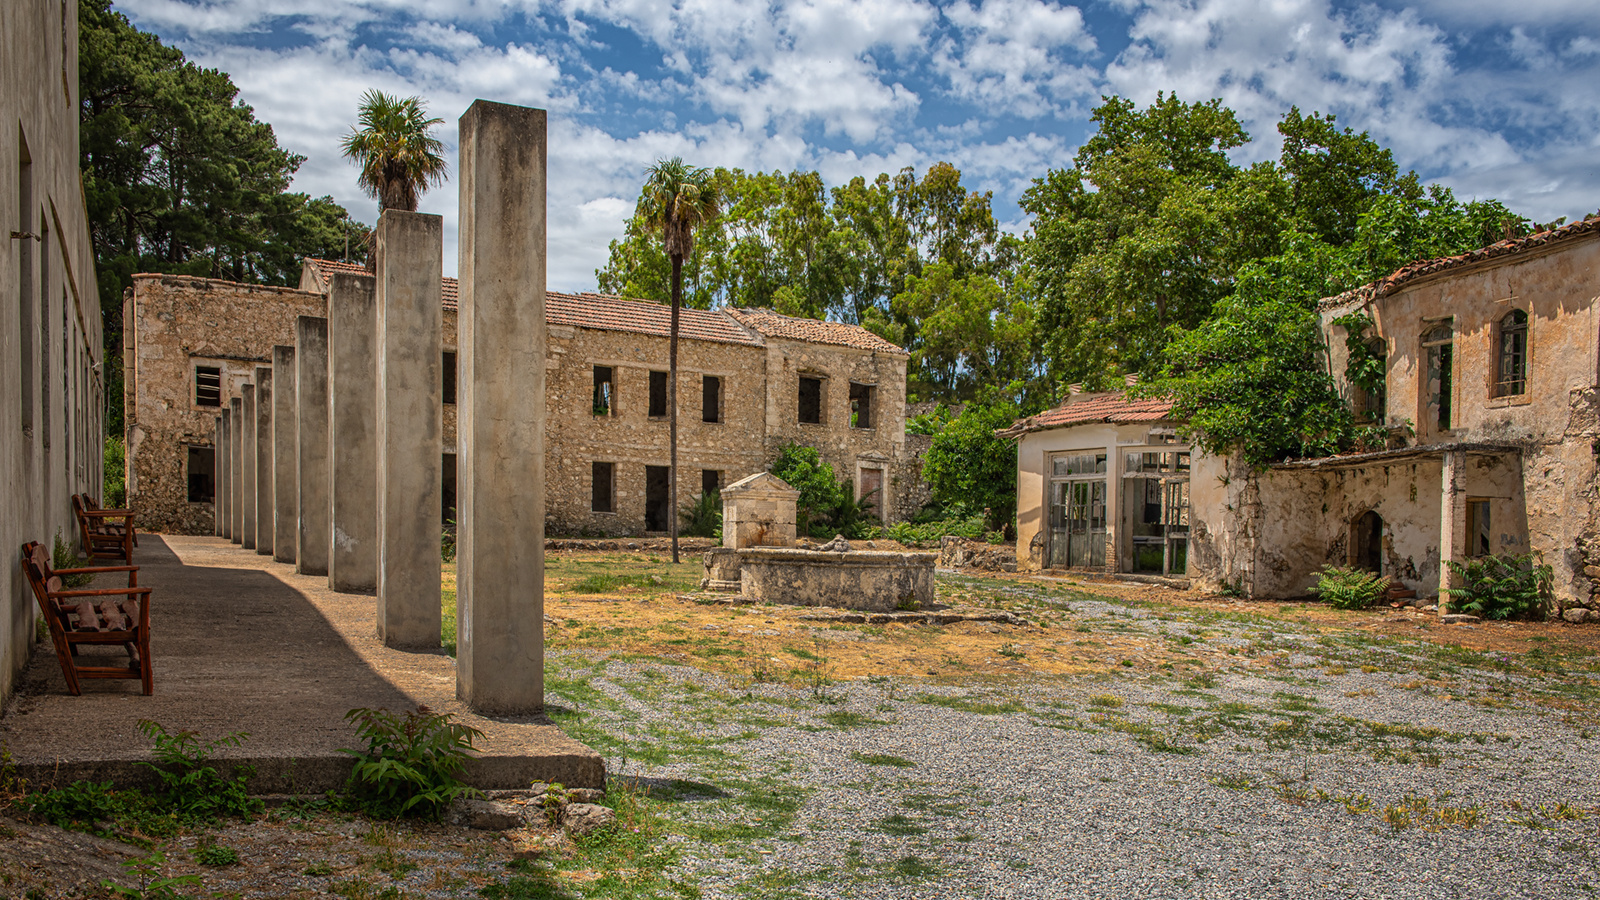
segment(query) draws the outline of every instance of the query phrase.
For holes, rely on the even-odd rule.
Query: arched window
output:
[[[1496,385],[1496,396],[1522,396],[1526,391],[1528,317],[1524,310],[1512,310],[1501,319],[1499,325],[1499,349]]]
[[[1422,342],[1426,359],[1426,383],[1423,397],[1425,404],[1423,421],[1442,431],[1451,428],[1451,404],[1453,365],[1453,322],[1445,321],[1437,324],[1423,333]]]

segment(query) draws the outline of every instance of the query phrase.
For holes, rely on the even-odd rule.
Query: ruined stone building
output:
[[[1318,303],[1330,372],[1350,406],[1388,428],[1389,449],[1285,462],[1255,472],[1237,459],[1186,453],[1172,445],[1170,470],[1161,443],[1176,440],[1156,408],[1105,397],[1077,400],[1012,427],[1019,438],[1019,563],[1119,571],[1153,571],[1155,535],[1140,536],[1136,519],[1160,514],[1167,572],[1181,575],[1175,554],[1182,540],[1187,575],[1214,590],[1226,586],[1252,597],[1277,598],[1306,595],[1324,564],[1345,565],[1382,573],[1422,597],[1436,597],[1452,576],[1444,562],[1485,555],[1535,555],[1553,568],[1555,602],[1569,621],[1600,619],[1600,500],[1596,480],[1600,425],[1600,220],[1591,220],[1454,257],[1416,262],[1375,283]],[[1383,389],[1368,395],[1345,377],[1352,313],[1371,321],[1362,332],[1386,369]],[[1147,460],[1158,462],[1139,503],[1127,500],[1129,477],[1146,478]]]
[[[48,0],[8,0],[0,5],[0,179],[3,250],[0,254],[0,489],[0,550],[7,562],[0,580],[0,698],[9,695],[28,656],[38,609],[17,560],[20,546],[29,540],[50,544],[58,533],[69,545],[78,542],[69,496],[82,491],[101,496],[105,379],[101,318],[94,260],[79,173],[77,4]]]
[[[884,519],[897,522],[920,506],[920,458],[907,453],[904,426],[907,352],[856,326],[786,317],[766,310],[683,310],[681,314],[679,358],[679,504],[765,468],[784,443],[814,446],[840,477],[851,479],[859,495],[873,491]],[[213,417],[259,365],[269,364],[272,346],[293,344],[295,317],[324,314],[328,275],[334,271],[365,272],[359,265],[307,259],[299,289],[263,287],[181,276],[137,275],[126,310],[129,497],[147,528],[209,534],[213,519]],[[660,304],[600,295],[547,293],[546,527],[549,534],[623,535],[665,531],[669,525],[667,375],[670,309]],[[444,279],[444,504],[454,506],[456,280]]]

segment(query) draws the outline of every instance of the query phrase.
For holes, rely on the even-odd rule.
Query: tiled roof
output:
[[[1019,420],[1008,428],[996,432],[1001,437],[1015,437],[1031,432],[1080,424],[1097,423],[1125,424],[1160,421],[1167,418],[1173,405],[1170,399],[1129,399],[1121,392],[1081,395],[1045,412]]]
[[[849,347],[858,349],[909,356],[905,350],[859,326],[842,323],[786,316],[767,309],[728,309],[724,312],[763,336]]]
[[[1353,302],[1368,302],[1382,298],[1398,290],[1407,283],[1426,276],[1492,259],[1515,255],[1544,248],[1550,244],[1581,236],[1600,234],[1600,216],[1566,225],[1551,231],[1541,232],[1518,239],[1501,241],[1465,254],[1413,262],[1378,280],[1338,295],[1320,300],[1318,306],[1323,309],[1341,307]]]
[[[593,293],[570,294],[547,291],[546,318],[548,324],[638,333],[663,337],[670,336],[671,306]],[[764,346],[759,337],[743,329],[724,312],[683,308],[680,312],[680,337],[718,343]]]
[[[665,337],[670,336],[670,307],[662,304],[588,292],[576,294],[546,291],[546,324],[637,333]],[[753,346],[765,346],[760,337],[743,328],[723,312],[683,308],[680,314],[680,334],[681,338],[720,343]],[[325,291],[327,287],[327,275],[336,272],[370,275],[363,264],[319,259],[307,259]],[[459,285],[458,279],[446,277],[442,279],[443,307],[452,310],[458,309]]]

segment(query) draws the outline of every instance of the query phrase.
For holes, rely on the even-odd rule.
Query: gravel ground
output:
[[[579,737],[607,754],[610,773],[634,779],[662,799],[681,851],[678,874],[710,897],[988,898],[1229,897],[1359,898],[1578,897],[1600,895],[1600,803],[1594,657],[1541,671],[1501,656],[1446,650],[1425,641],[1330,637],[1278,623],[1178,614],[1089,600],[1059,601],[1033,597],[1057,605],[1054,640],[1116,630],[1193,649],[1192,667],[1118,666],[1112,676],[931,684],[897,679],[830,683],[822,639],[810,687],[789,687],[709,675],[690,667],[630,662],[574,653],[554,655],[551,700]]]

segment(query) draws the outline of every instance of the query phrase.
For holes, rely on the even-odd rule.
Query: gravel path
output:
[[[685,667],[559,654],[550,700],[567,708],[566,719],[611,736],[607,766],[666,799],[683,876],[711,897],[951,898],[1290,897],[1296,898],[1581,897],[1600,895],[1600,803],[1594,658],[1587,670],[1540,672],[1497,657],[1447,652],[1422,641],[1323,638],[1285,626],[1161,614],[1112,602],[1074,600],[1061,606],[1068,631],[1118,629],[1150,641],[1194,641],[1196,665],[1169,670],[1126,665],[1111,676],[935,685],[906,679],[829,683],[823,659],[809,689],[730,681]]]

